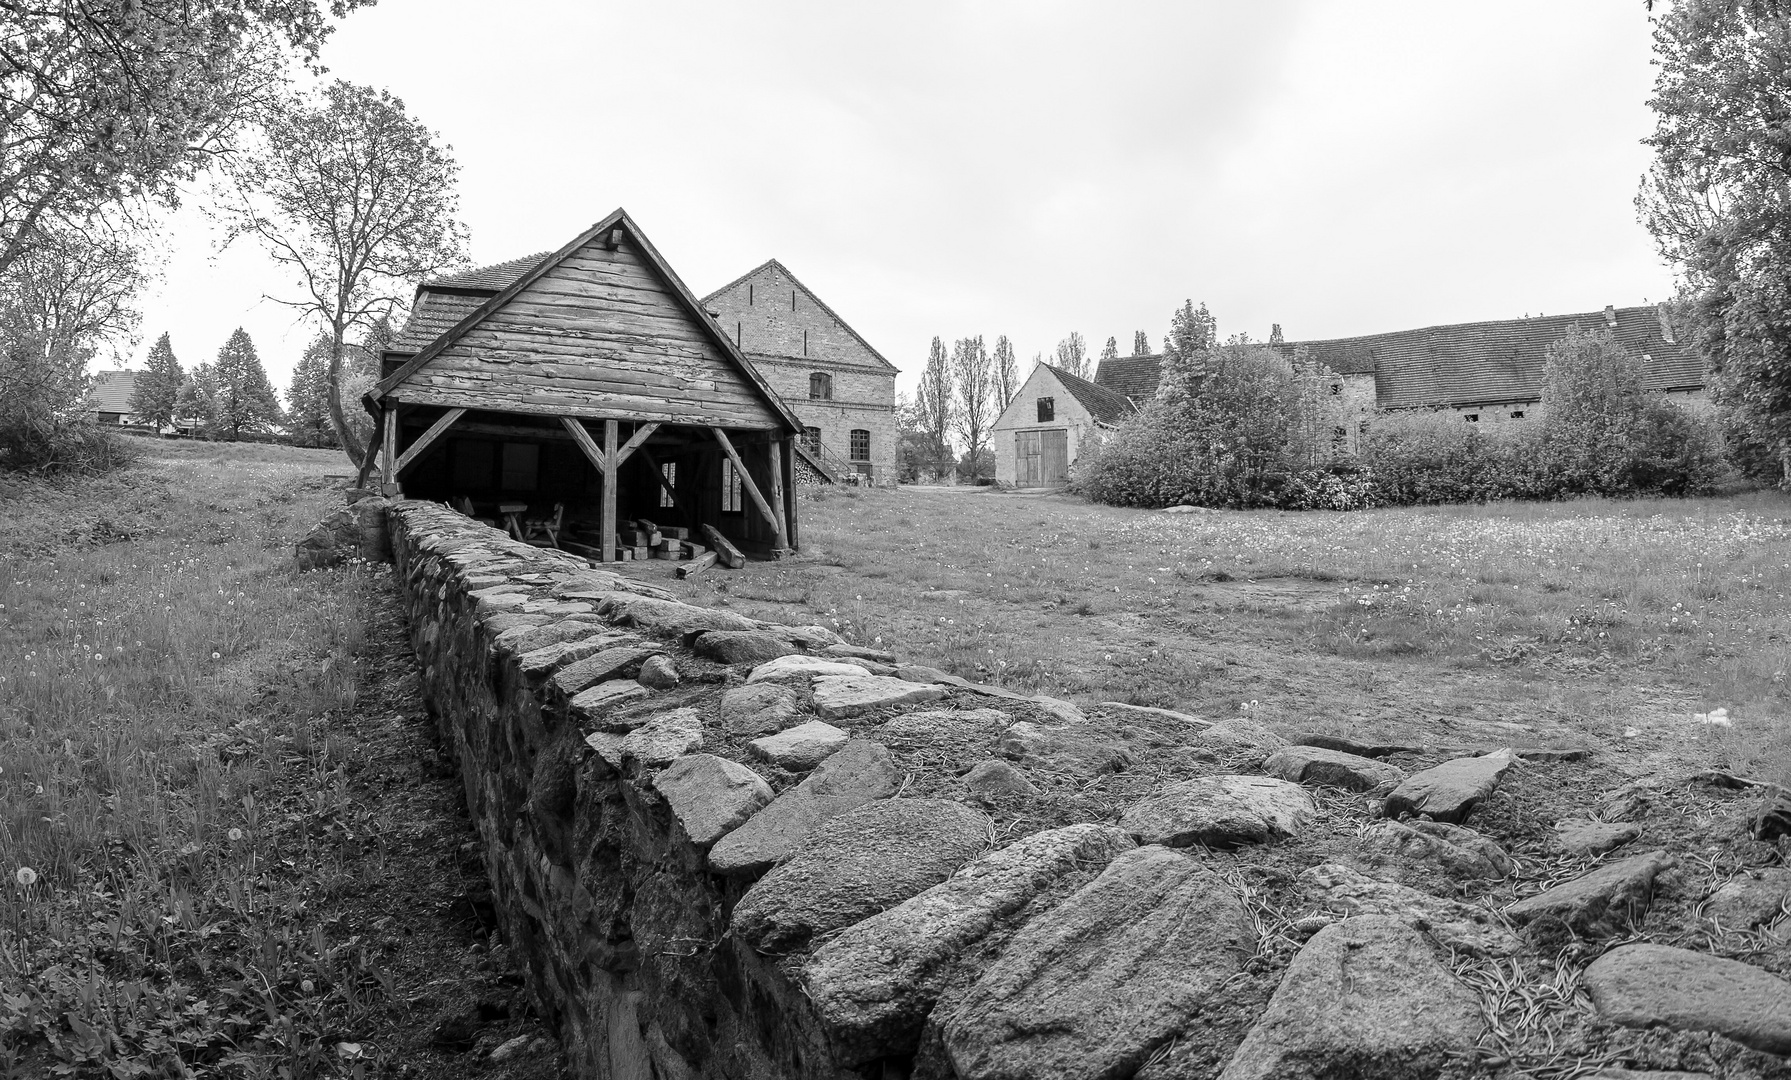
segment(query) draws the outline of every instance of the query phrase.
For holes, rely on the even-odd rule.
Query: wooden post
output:
[[[800,550],[798,512],[796,494],[796,440],[785,438],[781,443],[781,459],[779,466],[783,474],[784,483],[788,493],[786,505],[788,536],[789,545],[792,550]]]
[[[783,461],[783,439],[774,439],[766,444],[766,458],[768,465],[769,487],[769,502],[778,541],[772,552],[772,558],[781,558],[789,554],[788,539],[788,526],[784,490]]]
[[[383,429],[381,462],[382,476],[382,494],[389,498],[397,493],[396,473],[398,416],[395,403],[388,403],[384,411],[385,419]]]
[[[356,484],[357,488],[366,488],[373,470],[378,463],[382,451],[385,420],[385,412],[383,408],[374,417],[374,428],[372,436],[364,449]]]
[[[450,408],[398,457],[393,467],[394,476],[401,477],[404,471],[420,457],[442,434],[468,411],[466,408]]]
[[[603,487],[601,499],[602,558],[605,563],[616,562],[617,520],[618,501],[617,480],[618,421],[610,419],[605,421],[603,456],[604,460],[603,477]]]
[[[712,426],[711,431],[738,473],[744,490],[751,498],[757,510],[771,525],[774,536],[773,548],[788,548],[786,526],[779,515],[775,515],[723,429]]]

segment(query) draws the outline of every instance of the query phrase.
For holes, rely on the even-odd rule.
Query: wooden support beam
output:
[[[800,551],[798,501],[796,497],[796,475],[795,452],[799,440],[787,438],[781,442],[781,451],[779,467],[782,473],[787,494],[786,512],[789,546],[794,551]]]
[[[618,464],[618,420],[605,420],[603,457],[606,464],[603,470],[601,501],[601,546],[604,563],[616,562],[618,496],[617,486]]]
[[[684,496],[665,477],[663,469],[650,450],[643,448],[640,453],[651,470],[661,489],[668,494],[691,530],[696,531],[701,529],[702,525],[700,518]]]
[[[744,567],[745,559],[739,549],[713,526],[706,524],[702,526],[702,531],[708,540],[711,547],[721,563],[731,569],[738,569]]]
[[[385,410],[386,414],[381,443],[382,495],[389,498],[397,494],[397,483],[395,465],[397,456],[396,445],[398,429],[398,420],[395,403],[388,403]]]
[[[373,470],[378,463],[382,444],[385,421],[385,412],[382,408],[374,417],[374,427],[370,440],[364,449],[356,486],[365,490]]]
[[[769,483],[769,503],[778,540],[772,551],[773,558],[781,558],[789,554],[788,525],[785,502],[782,441],[772,441],[765,446]]]
[[[772,510],[724,430],[718,427],[711,427],[711,431],[737,471],[743,488],[751,498],[755,507],[772,528],[774,536],[773,548],[787,548],[786,530],[784,523]]]
[[[399,477],[451,426],[469,411],[464,408],[452,408],[435,421],[431,426],[398,457],[393,470],[395,475]]]
[[[640,425],[626,443],[621,446],[616,456],[615,464],[618,468],[633,452],[643,446],[646,442],[660,426],[658,422],[649,422]]]
[[[571,417],[562,417],[561,422],[564,428],[578,445],[600,474],[606,473],[608,465],[607,458],[579,419]]]

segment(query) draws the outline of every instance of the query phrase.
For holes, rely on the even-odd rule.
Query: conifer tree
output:
[[[138,377],[130,404],[130,411],[159,430],[171,424],[176,417],[176,403],[185,380],[184,370],[172,351],[169,333],[163,333],[152,347],[146,359],[146,370]]]
[[[289,432],[305,446],[328,446],[334,444],[334,430],[330,412],[328,371],[332,345],[329,336],[320,334],[307,348],[294,370],[292,382],[287,392],[287,424]]]
[[[265,430],[281,422],[282,413],[273,389],[250,336],[239,326],[220,350],[213,367],[211,423],[218,433],[234,440],[239,438],[244,430]]]

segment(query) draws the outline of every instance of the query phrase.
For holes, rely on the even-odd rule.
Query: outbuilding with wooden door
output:
[[[634,549],[619,533],[622,522],[651,520],[701,537],[709,526],[743,551],[775,557],[798,547],[793,448],[802,431],[799,421],[716,324],[627,214],[619,209],[555,252],[437,279],[420,288],[410,319],[384,358],[384,376],[362,402],[376,420],[377,452],[367,459],[387,492],[442,501],[491,521],[588,549],[608,562]]]
[[[991,427],[990,444],[994,459],[998,485],[1025,488],[1061,486],[1068,483],[1070,468],[1084,448],[1102,429],[1114,427],[1134,411],[1127,397],[1053,366],[1041,364],[1036,367]]]

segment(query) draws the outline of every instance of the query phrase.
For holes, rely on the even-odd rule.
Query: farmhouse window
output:
[[[850,433],[850,456],[853,461],[867,461],[870,457],[870,432],[865,429],[853,429]]]
[[[1054,421],[1054,397],[1042,397],[1037,399],[1037,422],[1049,422]]]
[[[1525,410],[1514,410],[1510,412],[1510,418],[1515,420],[1525,418]]]
[[[754,286],[749,283],[749,293],[748,300],[749,306],[752,306],[754,302]]]
[[[722,461],[722,513],[734,514],[743,513],[741,477],[731,461]]]
[[[1465,414],[1464,419],[1469,423],[1476,423],[1480,422],[1480,417],[1478,413],[1473,413],[1469,414]]]
[[[506,491],[536,491],[539,469],[539,445],[531,443],[504,443],[502,450],[502,479],[501,488]]]
[[[809,399],[824,400],[832,400],[832,394],[831,375],[824,373],[817,372],[811,374],[809,378]]]
[[[666,484],[660,488],[659,504],[660,508],[675,508],[675,502],[670,491],[676,488],[677,478],[677,465],[674,461],[661,464],[661,470]]]
[[[1329,386],[1329,391],[1330,395],[1335,396],[1341,395],[1343,387],[1341,383],[1331,383]]]
[[[802,439],[804,446],[808,448],[811,453],[819,454],[821,447],[821,429],[817,427],[803,427]]]

